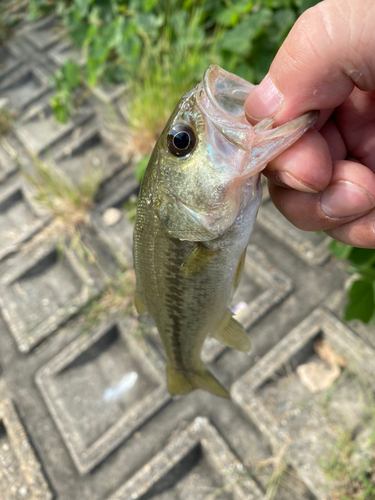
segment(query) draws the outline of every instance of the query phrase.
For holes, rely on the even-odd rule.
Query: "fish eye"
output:
[[[177,124],[172,127],[167,136],[167,143],[169,151],[175,156],[180,157],[188,156],[192,151],[195,147],[196,143],[196,137],[193,131],[190,127],[185,124]]]

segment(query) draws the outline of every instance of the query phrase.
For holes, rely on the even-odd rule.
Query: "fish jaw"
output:
[[[312,111],[276,128],[272,128],[274,120],[270,118],[266,118],[253,127],[247,120],[244,110],[244,103],[256,86],[237,76],[215,65],[211,65],[207,70],[201,82],[197,87],[196,94],[197,103],[207,121],[213,125],[217,134],[221,134],[231,143],[235,145],[244,152],[241,163],[235,174],[241,179],[246,178],[260,173],[268,163],[288,148],[304,134],[316,121],[319,115],[318,111]]]

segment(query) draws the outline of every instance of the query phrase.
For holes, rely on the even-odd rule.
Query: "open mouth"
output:
[[[249,152],[253,150],[256,154],[258,163],[264,168],[264,162],[268,162],[292,144],[309,128],[314,124],[319,114],[317,111],[312,111],[285,124],[273,128],[274,120],[270,118],[266,118],[253,127],[247,120],[244,111],[244,104],[250,93],[254,90],[255,86],[243,79],[215,65],[211,65],[206,71],[204,76],[197,88],[196,95],[197,103],[202,112],[223,135],[231,142],[243,150]]]
[[[202,112],[225,137],[231,142],[242,148],[246,144],[245,150],[248,150],[251,146],[254,133],[253,128],[246,119],[244,111],[244,104],[247,98],[255,86],[235,75],[228,72],[216,65],[211,65],[206,71],[202,80],[198,86],[196,93],[197,103]]]
[[[202,81],[202,85],[211,107],[218,114],[228,115],[225,117],[233,119],[237,122],[237,127],[239,122],[249,126],[244,113],[244,104],[250,93],[254,90],[256,86],[235,75],[228,72],[216,65],[211,65],[206,71]]]

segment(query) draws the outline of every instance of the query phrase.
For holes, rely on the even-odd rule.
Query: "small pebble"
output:
[[[104,212],[102,216],[102,220],[105,226],[109,227],[115,225],[121,219],[122,215],[122,211],[116,208],[112,207],[110,208],[109,208]]]

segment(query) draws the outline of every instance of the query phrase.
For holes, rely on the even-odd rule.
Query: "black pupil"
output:
[[[182,150],[186,149],[189,145],[190,141],[189,133],[181,131],[183,132],[179,132],[174,136],[173,141],[174,146],[178,149]]]

